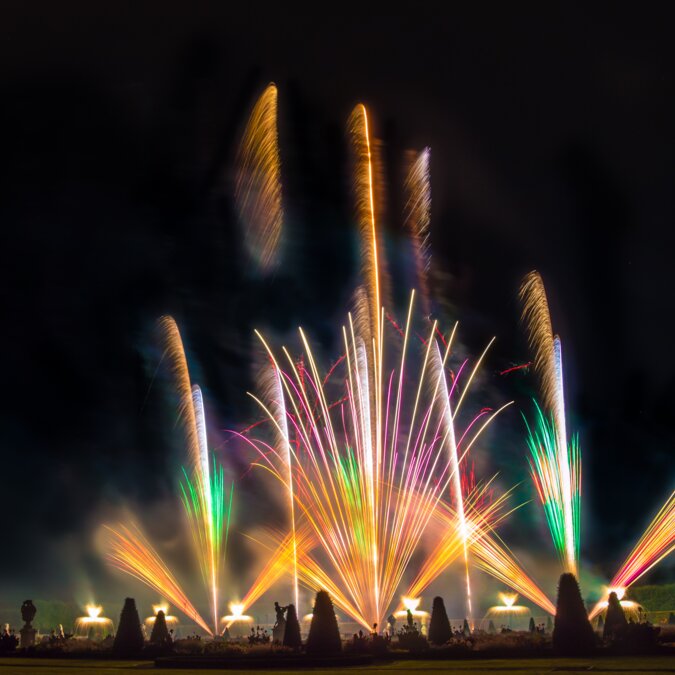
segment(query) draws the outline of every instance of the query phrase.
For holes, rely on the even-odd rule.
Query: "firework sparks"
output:
[[[623,597],[625,590],[659,562],[675,550],[675,491],[674,491],[649,525],[613,579],[607,592],[607,596],[612,590],[621,592],[619,599]],[[607,605],[600,602],[593,609],[589,618],[594,618]]]
[[[213,634],[212,631],[189,600],[177,581],[159,555],[149,543],[137,526],[128,527],[123,524],[116,528],[105,526],[107,537],[108,560],[115,567],[137,579],[164,597],[169,599],[183,614],[192,620],[209,634]]]
[[[449,431],[431,423],[433,413],[443,396],[440,372],[434,372],[430,365],[435,325],[429,337],[409,406],[405,404],[406,391],[404,374],[409,343],[412,300],[404,332],[404,345],[397,368],[389,375],[383,416],[372,415],[373,397],[368,388],[372,380],[363,342],[355,333],[353,322],[344,330],[345,354],[343,381],[347,398],[338,406],[332,408],[308,342],[301,331],[306,368],[300,369],[286,350],[287,371],[274,360],[283,386],[290,434],[283,451],[253,439],[247,439],[260,453],[260,464],[273,473],[287,490],[288,476],[285,448],[290,447],[293,469],[295,502],[304,522],[308,523],[327,566],[308,553],[298,554],[298,573],[304,584],[329,590],[338,606],[366,627],[380,621],[393,598],[414,551],[452,478],[450,458],[443,450]],[[283,430],[268,406],[256,398],[278,431]],[[382,426],[374,431],[369,424],[373,418]],[[464,452],[472,445],[485,424],[474,435]],[[430,388],[425,385],[428,373],[432,380]],[[441,362],[448,358],[450,341]]]
[[[256,261],[263,272],[269,272],[277,262],[283,219],[280,160],[277,127],[277,87],[271,83],[259,98],[252,111],[241,141],[236,161],[236,175],[235,198],[241,222],[244,228],[246,246],[249,253]]]
[[[555,615],[555,607],[552,602],[530,577],[514,555],[505,544],[499,542],[495,536],[487,534],[472,544],[472,551],[478,560],[477,566],[495,578],[499,580],[542,608],[551,615]]]
[[[535,425],[531,428],[524,417],[528,433],[527,441],[530,452],[529,462],[532,477],[540,499],[543,505],[548,525],[556,549],[563,563],[566,559],[566,527],[564,507],[566,501],[558,442],[559,438],[552,417],[547,417],[535,401]],[[569,442],[569,474],[572,487],[572,505],[574,539],[576,546],[574,559],[578,558],[581,467],[577,436]]]
[[[179,415],[185,434],[188,457],[190,461],[188,469],[183,468],[183,479],[180,483],[181,496],[187,517],[205,585],[208,589],[213,616],[214,630],[218,629],[220,575],[223,569],[232,509],[233,485],[227,495],[223,469],[210,454],[208,447],[207,428],[202,393],[199,387],[191,384],[185,351],[178,327],[171,317],[165,316],[160,319],[159,326],[165,346],[164,357],[168,359],[179,397]],[[155,560],[156,567],[168,571],[155,552],[149,549],[143,553],[141,549],[147,544],[138,530],[133,539],[122,537],[117,531],[110,529],[119,536],[111,540],[117,556],[113,555],[112,560],[118,560],[125,544],[130,548],[129,560],[141,561],[143,557]],[[143,577],[132,562],[117,566],[162,592],[162,586],[152,586],[153,581]],[[178,608],[194,610],[182,593],[178,593],[179,602],[167,595]],[[165,575],[163,579],[177,592],[174,579]],[[132,531],[125,527],[128,536]]]
[[[555,440],[552,447],[533,451],[537,471],[535,481],[549,486],[548,491],[540,492],[540,496],[559,498],[559,503],[556,507],[562,515],[560,528],[550,532],[567,571],[577,575],[580,534],[579,523],[580,459],[576,441],[568,448],[565,414],[561,341],[559,337],[553,335],[547,298],[543,282],[538,272],[534,271],[526,276],[520,288],[520,297],[523,303],[522,317],[527,330],[529,343],[534,355],[533,362],[541,381],[544,407],[552,415],[553,425],[551,431]],[[549,527],[552,521],[548,518],[551,507],[544,501]],[[538,462],[545,456],[552,461]],[[552,486],[555,481],[559,481],[559,487]],[[540,469],[549,473],[539,473]]]
[[[412,244],[417,276],[417,283],[422,305],[422,310],[425,315],[430,315],[431,308],[428,276],[431,264],[430,243],[431,198],[430,177],[430,149],[426,148],[419,153],[410,152],[408,156],[408,170],[404,186],[405,195],[404,218],[404,223],[410,234]]]

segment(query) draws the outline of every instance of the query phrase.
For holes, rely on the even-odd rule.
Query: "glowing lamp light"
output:
[[[398,618],[408,617],[407,616],[409,610],[414,618],[415,617],[422,619],[430,615],[429,613],[418,609],[422,598],[416,598],[402,597],[401,600],[404,609],[395,612],[394,616]]]
[[[225,622],[228,627],[235,622],[252,622],[254,617],[243,614],[246,606],[242,603],[230,603],[229,607],[231,613],[223,617],[222,621]]]
[[[86,605],[85,609],[89,619],[97,619],[100,615],[102,611],[102,606],[90,605]]]
[[[156,620],[157,615],[161,610],[164,614],[166,623],[168,627],[176,628],[179,623],[178,617],[169,615],[169,604],[165,602],[160,602],[162,603],[152,605],[153,615],[145,619],[145,624],[147,628],[152,628]]]
[[[499,593],[499,597],[503,605],[510,608],[514,606],[518,598],[518,593]]]
[[[613,588],[607,588],[607,595],[609,596],[612,592],[616,593],[617,597],[620,601],[624,598],[626,591],[627,590],[623,587],[617,587]]]
[[[86,616],[78,617],[75,622],[75,631],[77,636],[82,637],[102,637],[107,633],[113,633],[113,622],[108,618],[101,616],[103,609],[100,605],[89,604],[85,606]]]
[[[414,614],[421,601],[421,598],[407,598],[402,598],[402,602],[406,611],[409,610]]]
[[[311,621],[313,617],[313,613],[310,613],[303,616],[303,621]]]

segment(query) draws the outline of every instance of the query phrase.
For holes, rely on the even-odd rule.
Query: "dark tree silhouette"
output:
[[[113,645],[113,651],[116,656],[126,657],[131,656],[138,656],[142,650],[144,641],[138,612],[133,598],[126,598],[121,614],[118,628]]]
[[[172,641],[167,627],[165,615],[163,611],[159,610],[156,616],[151,633],[149,642],[154,645],[165,646],[171,645]]]
[[[529,632],[531,633],[535,633],[535,625],[534,618],[532,617],[530,617],[529,624]]]
[[[467,619],[465,617],[463,624],[463,634],[466,636],[470,636],[471,632],[469,624]]]
[[[597,627],[598,631],[603,631],[604,633],[604,620],[602,615],[601,613],[598,617]]]
[[[488,625],[488,633],[491,634],[496,634],[496,629],[494,623],[492,619],[490,619]]]
[[[433,599],[431,618],[429,626],[428,638],[431,643],[437,645],[442,645],[449,641],[452,636],[452,633],[443,599],[439,595]]]
[[[611,592],[608,599],[607,611],[604,623],[603,639],[610,640],[617,638],[621,634],[622,630],[626,627],[627,623],[624,613],[617,595],[615,592]]]
[[[295,606],[289,603],[287,611],[286,622],[283,640],[283,646],[298,649],[302,646],[300,627]]]
[[[562,656],[585,656],[593,651],[595,644],[595,635],[588,618],[577,581],[574,575],[570,573],[565,573],[560,576],[558,592],[555,621],[553,633],[553,646],[556,653]]]
[[[341,652],[342,645],[337,622],[331,598],[326,591],[318,591],[316,597],[306,647],[308,654],[316,654],[329,655]]]
[[[546,627],[546,632],[550,634],[552,633],[553,629],[553,622],[551,617],[550,614],[547,618]]]

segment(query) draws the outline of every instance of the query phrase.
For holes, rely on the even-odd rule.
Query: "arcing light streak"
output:
[[[270,401],[269,410],[275,421],[277,442],[285,457],[287,468],[287,490],[289,501],[289,508],[293,554],[293,588],[296,611],[299,611],[298,568],[297,553],[295,506],[293,484],[292,461],[284,396],[281,380],[278,369],[274,365],[264,369],[262,387],[266,392],[265,399]]]
[[[559,337],[553,335],[547,298],[543,282],[538,272],[532,270],[523,280],[520,290],[520,297],[523,304],[522,318],[527,330],[529,344],[533,351],[534,366],[541,380],[544,409],[553,415],[556,440],[554,458],[557,466],[556,473],[561,483],[559,491],[561,502],[563,529],[563,559],[566,571],[578,575],[579,525],[579,514],[574,512],[574,503],[576,498],[578,507],[578,486],[572,485],[572,476],[566,430],[562,362],[562,349]]]
[[[430,149],[426,148],[419,153],[410,152],[408,156],[408,170],[404,186],[405,195],[404,216],[404,223],[410,234],[412,244],[417,276],[417,283],[422,305],[422,310],[425,315],[429,315],[431,310],[428,276],[430,268],[430,225],[431,211],[430,166]]]
[[[163,597],[168,598],[174,606],[208,633],[213,635],[212,631],[191,603],[172,574],[156,552],[143,535],[138,527],[120,525],[116,528],[105,526],[107,550],[107,557],[112,565],[142,582],[157,592]]]
[[[236,160],[235,200],[244,230],[246,246],[250,255],[255,259],[263,272],[269,272],[277,263],[279,242],[281,238],[283,218],[280,161],[277,127],[277,87],[271,83],[259,98],[252,111],[241,141]]]
[[[564,507],[568,496],[564,494],[561,460],[558,445],[559,439],[552,416],[548,418],[535,401],[535,423],[533,428],[525,421],[528,432],[527,441],[530,452],[529,463],[533,480],[544,509],[549,529],[556,549],[563,563],[566,561],[566,527]],[[581,465],[576,435],[571,440],[569,446],[569,471],[571,487],[571,504],[572,508],[574,541],[578,546],[579,536]],[[574,553],[578,557],[578,547]]]
[[[468,620],[472,625],[473,619],[473,612],[472,608],[468,550],[468,532],[465,514],[461,482],[461,475],[458,457],[458,450],[455,436],[453,415],[451,407],[450,395],[444,370],[441,354],[438,344],[435,339],[430,362],[432,375],[439,379],[441,391],[440,401],[442,425],[446,442],[446,447],[450,462],[450,467],[452,474],[452,484],[454,495],[454,501],[457,517],[457,524],[462,541],[465,569],[466,607]]]
[[[351,141],[354,167],[354,186],[357,216],[361,240],[362,272],[368,296],[368,311],[372,337],[375,341],[376,351],[380,348],[381,336],[380,312],[381,308],[380,289],[380,266],[378,254],[378,237],[376,227],[373,176],[373,166],[367,109],[362,103],[354,108],[348,123],[349,135]],[[370,351],[370,342],[363,328],[359,327],[362,337],[366,343],[366,348]]]
[[[613,579],[608,590],[619,588],[625,590],[659,562],[675,550],[675,491],[674,491],[649,525]],[[603,603],[599,602],[594,608],[588,618],[594,618],[603,609]]]

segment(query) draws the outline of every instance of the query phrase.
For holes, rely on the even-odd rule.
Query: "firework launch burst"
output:
[[[607,597],[613,589],[621,599],[630,586],[659,562],[675,550],[675,492],[673,492],[651,522],[612,580],[607,591]],[[598,615],[606,604],[600,601],[589,614],[591,619]]]

